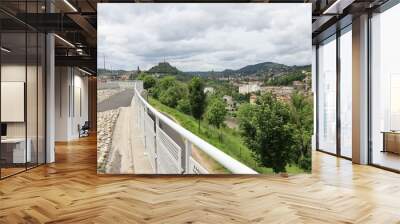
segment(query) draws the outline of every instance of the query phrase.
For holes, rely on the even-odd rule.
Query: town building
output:
[[[236,104],[233,99],[232,96],[224,95],[223,98],[224,103],[225,101],[226,106],[226,110],[230,112],[232,112],[236,110]]]
[[[252,83],[245,84],[241,84],[239,87],[239,93],[241,94],[245,94],[257,92],[261,90],[261,86],[260,82],[250,82]]]
[[[215,90],[214,91],[214,87],[205,87],[203,91],[205,92],[203,93],[209,94],[213,94]]]
[[[257,99],[257,95],[253,94],[251,96],[250,94],[250,99],[249,100],[250,104],[256,104]]]

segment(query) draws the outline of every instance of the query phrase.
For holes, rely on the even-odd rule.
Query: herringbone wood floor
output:
[[[0,223],[173,223],[381,223],[400,223],[400,175],[366,166],[353,165],[348,161],[317,152],[313,155],[313,174],[292,176],[288,178],[276,176],[204,177],[176,177],[100,176],[96,174],[96,143],[94,138],[87,138],[82,141],[57,145],[57,163],[40,167],[10,178],[0,181]]]

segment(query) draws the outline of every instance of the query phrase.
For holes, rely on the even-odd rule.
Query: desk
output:
[[[1,140],[2,159],[4,159],[9,163],[19,164],[22,163],[31,162],[31,143],[32,143],[30,138],[27,139],[27,143],[26,152],[25,149],[25,138],[4,138],[6,139],[1,139]]]
[[[382,132],[383,134],[383,151],[381,152],[390,152],[398,154],[400,154],[400,131],[385,131],[387,132]]]

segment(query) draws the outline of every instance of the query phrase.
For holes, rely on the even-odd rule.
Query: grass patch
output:
[[[153,98],[149,97],[149,103],[160,111],[165,113],[174,118],[179,124],[193,133],[227,154],[251,168],[262,174],[271,174],[273,173],[272,169],[267,167],[259,166],[255,160],[252,156],[252,152],[245,146],[238,131],[227,127],[222,128],[218,130],[202,121],[200,131],[200,133],[198,129],[198,122],[191,116],[185,114],[173,108],[171,108],[161,103]],[[299,173],[304,173],[304,171],[296,165],[288,165],[286,168],[287,172],[292,174]],[[222,136],[222,142],[220,139],[220,132]]]

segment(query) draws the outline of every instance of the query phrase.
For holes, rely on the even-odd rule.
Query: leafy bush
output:
[[[178,101],[177,108],[179,111],[189,115],[191,114],[190,102],[189,101],[187,98],[183,98],[185,99],[181,99]]]
[[[311,171],[311,141],[313,130],[313,100],[311,97],[300,94],[295,92],[291,97],[290,106],[291,121],[294,127],[293,132],[294,145],[293,162],[297,164],[302,168],[307,171]],[[306,164],[308,160],[309,164]]]
[[[299,167],[306,171],[310,172],[312,168],[312,163],[311,156],[305,157],[307,156],[303,156],[302,158],[301,156],[298,162]]]
[[[178,82],[174,76],[165,76],[158,81],[156,86],[154,87],[152,92],[152,96],[157,99],[159,98],[162,92],[166,91],[170,88],[176,85],[177,85]]]
[[[144,89],[148,89],[153,88],[156,84],[156,80],[153,76],[149,75],[146,75],[143,79],[143,87]]]
[[[178,105],[178,101],[182,99],[187,98],[187,89],[185,85],[181,83],[175,83],[175,84],[171,86],[164,91],[163,90],[159,96],[160,103],[161,102],[170,107],[174,108]]]

